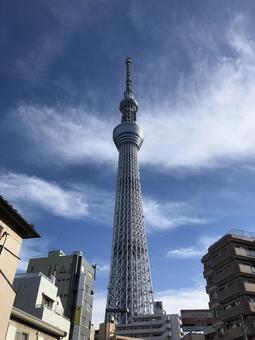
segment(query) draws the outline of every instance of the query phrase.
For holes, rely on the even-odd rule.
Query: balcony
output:
[[[253,283],[245,282],[241,280],[237,280],[233,285],[233,286],[230,287],[218,292],[218,299],[217,299],[220,303],[224,303],[224,302],[229,300],[229,299],[237,297],[239,295],[244,292],[249,293],[254,293],[255,295],[255,282]]]
[[[221,339],[228,340],[237,339],[239,338],[244,339],[244,329],[241,327],[237,327],[239,328],[234,328],[226,330],[224,334],[224,337]]]
[[[221,312],[221,319],[224,320],[230,319],[236,316],[239,317],[241,313],[242,314],[247,314],[254,313],[255,309],[255,303],[251,303],[247,298],[245,298],[241,300],[239,305],[233,306],[233,307],[226,310],[223,309]]]
[[[211,266],[212,268],[216,268],[220,265],[224,264],[224,262],[228,262],[230,258],[235,256],[235,252],[233,247],[229,246],[229,247],[217,256],[213,258],[212,258],[211,262]]]
[[[239,268],[238,264],[235,263],[233,264],[227,268],[214,275],[214,284],[218,284],[222,281],[227,281],[232,277],[233,277],[239,273],[240,272],[240,268]]]

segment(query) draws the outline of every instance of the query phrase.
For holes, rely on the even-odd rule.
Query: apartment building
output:
[[[208,252],[202,259],[204,267],[204,276],[207,282],[206,289],[210,299],[209,307],[213,315],[213,325],[215,329],[215,339],[222,339],[226,340],[237,339],[255,339],[255,234],[242,231],[231,231],[209,247]]]
[[[1,306],[0,311],[0,339],[4,339],[6,334],[8,324],[15,296],[15,291],[12,284],[20,260],[19,255],[23,239],[34,238],[40,237],[32,225],[27,222],[1,195],[0,198],[0,302]]]
[[[69,340],[88,340],[90,337],[90,331],[92,314],[93,298],[94,293],[93,289],[95,277],[95,267],[88,262],[80,251],[77,251],[67,256],[62,250],[55,250],[49,252],[47,257],[30,259],[27,270],[28,273],[40,272],[49,277],[54,276],[56,285],[58,288],[58,293],[64,309],[64,315],[71,320],[71,323]]]

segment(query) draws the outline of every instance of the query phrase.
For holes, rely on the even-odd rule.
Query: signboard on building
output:
[[[187,332],[204,332],[204,333],[208,332],[212,330],[212,315],[209,309],[196,309],[198,310],[192,309],[188,309],[190,310],[181,310],[182,331]]]

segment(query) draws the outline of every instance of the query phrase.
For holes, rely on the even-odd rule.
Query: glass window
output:
[[[53,305],[53,301],[45,295],[42,295],[42,304],[43,306],[48,308],[51,309],[52,309]]]

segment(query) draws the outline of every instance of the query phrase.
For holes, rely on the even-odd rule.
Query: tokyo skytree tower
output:
[[[128,323],[133,316],[138,315],[153,314],[153,297],[150,268],[147,245],[144,222],[138,159],[138,152],[143,142],[144,138],[143,128],[136,123],[136,114],[138,110],[138,103],[134,98],[134,94],[132,90],[131,69],[132,62],[130,58],[126,58],[127,75],[126,82],[126,89],[124,93],[124,97],[120,104],[119,108],[122,115],[120,124],[116,126],[113,132],[113,140],[119,152],[118,170],[116,196],[112,248],[111,266],[106,311],[106,319],[110,315],[114,315],[117,323]]]

